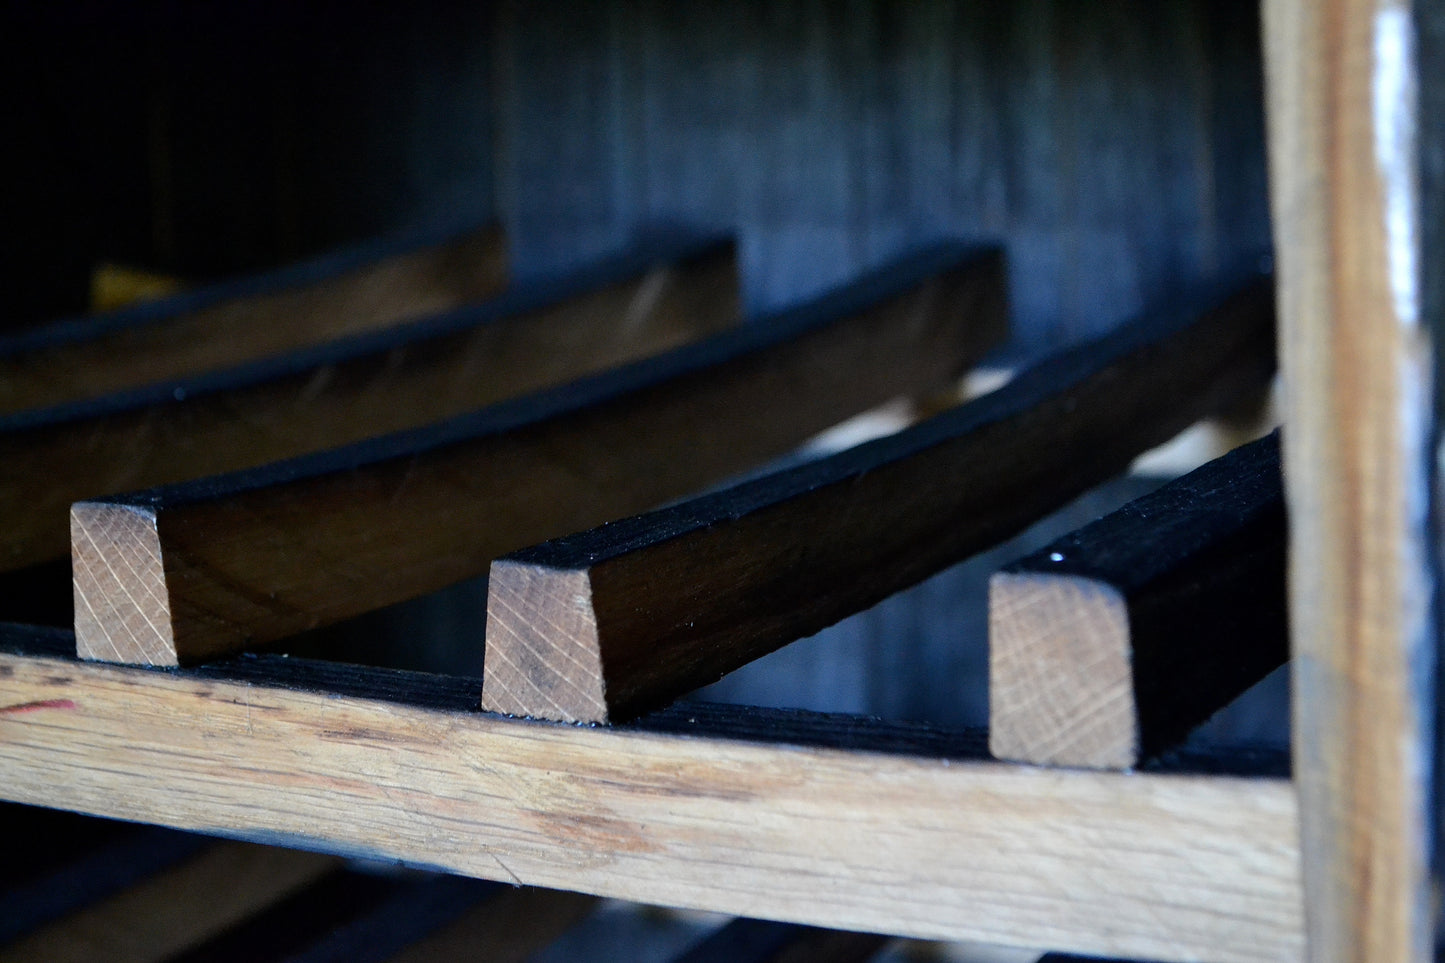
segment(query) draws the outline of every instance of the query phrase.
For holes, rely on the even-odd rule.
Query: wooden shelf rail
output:
[[[82,656],[117,661],[175,665],[284,636],[485,574],[493,558],[531,543],[658,505],[783,454],[814,433],[886,400],[927,390],[957,375],[1003,337],[1006,326],[1004,263],[998,250],[946,244],[923,251],[782,316],[559,388],[418,430],[240,474],[74,506],[72,516],[77,635]]]
[[[1317,963],[1421,963],[1435,958],[1440,888],[1440,737],[1441,550],[1439,478],[1441,391],[1440,344],[1445,305],[1445,185],[1440,166],[1445,154],[1445,21],[1439,0],[1266,0],[1262,4],[1273,232],[1278,258],[1285,427],[1283,459],[1289,512],[1292,727],[1300,803],[1311,959]]]
[[[822,926],[1166,960],[1298,961],[1302,929],[1294,792],[1276,761],[1269,775],[1053,771],[988,760],[981,737],[853,718],[692,705],[671,710],[629,726],[588,728],[499,717],[476,710],[477,681],[251,655],[216,665],[171,671],[75,660],[70,633],[7,627],[0,648],[0,796],[19,801],[325,851],[407,862],[488,879]]]
[[[0,338],[0,414],[94,399],[119,391],[223,369],[442,312],[496,294],[508,283],[505,239],[497,227],[426,229],[329,254],[294,267],[192,291],[106,314],[61,321],[34,330]]]
[[[1277,433],[1232,452],[1007,567],[992,577],[989,590],[990,748],[998,758],[1041,764],[1131,768],[1180,742],[1189,732],[1288,659],[1285,577],[1286,524]]]
[[[483,304],[201,378],[156,385],[88,402],[0,417],[0,496],[5,534],[0,540],[0,572],[40,563],[69,553],[67,514],[73,501],[252,467],[434,422],[734,327],[739,320],[735,263],[731,243],[695,238],[652,245],[569,276],[515,290]]]
[[[1273,288],[1264,279],[1194,308],[1148,316],[1099,340],[1047,360],[999,390],[892,436],[778,474],[523,551],[493,563],[489,585],[484,706],[494,712],[567,721],[618,722],[665,703],[797,638],[810,634],[1023,529],[1091,487],[1123,471],[1134,457],[1267,381],[1273,369]]]
[[[600,901],[591,895],[448,876],[427,871],[222,841],[197,834],[12,804],[0,805],[0,832],[13,842],[5,883],[0,885],[0,962],[73,963],[102,956],[137,963],[319,963],[432,963],[437,960],[479,959],[492,963],[523,963],[545,949],[549,958],[561,958],[560,938],[576,946],[583,933],[569,932],[589,917]],[[895,942],[892,936],[835,930],[769,920],[736,918],[714,927],[672,958],[677,963],[865,963]],[[248,890],[221,901],[196,881],[229,869],[240,876],[232,888]],[[634,951],[655,956],[657,935],[646,928],[632,939]],[[635,905],[610,912],[655,918],[656,908]],[[252,878],[254,868],[273,870],[270,878]],[[1065,959],[1050,953],[1041,963]]]

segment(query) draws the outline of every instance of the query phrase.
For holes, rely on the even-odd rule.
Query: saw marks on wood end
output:
[[[84,659],[172,667],[178,664],[154,510],[132,506],[80,502],[71,511],[77,654]]]

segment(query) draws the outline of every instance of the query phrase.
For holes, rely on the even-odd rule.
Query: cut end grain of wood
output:
[[[155,512],[143,507],[81,501],[72,507],[73,580],[78,644],[76,654],[85,659],[160,666],[178,665]]]
[[[539,702],[549,707],[548,718],[566,722],[608,721],[598,628],[592,605],[590,579],[588,571],[539,570],[538,566],[501,559],[492,564],[488,584],[487,639],[507,638],[506,645],[488,645],[486,673],[484,705],[487,710],[515,716],[528,716]],[[574,645],[558,646],[557,638],[569,639]]]
[[[1134,766],[1139,740],[1132,681],[1128,602],[1114,585],[1075,575],[1001,572],[993,575],[989,583],[990,719],[1008,719],[1011,725],[990,725],[990,752],[999,759],[1023,759],[1042,764],[1124,769]]]

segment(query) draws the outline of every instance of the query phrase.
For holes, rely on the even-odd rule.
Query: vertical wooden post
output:
[[[1433,356],[1422,296],[1426,272],[1445,269],[1438,251],[1422,251],[1421,139],[1441,136],[1420,120],[1417,82],[1429,80],[1417,61],[1416,10],[1408,0],[1267,0],[1263,3],[1273,217],[1278,263],[1281,358],[1286,400],[1284,464],[1290,516],[1295,778],[1300,796],[1303,870],[1310,960],[1421,961],[1430,958],[1429,860],[1434,648],[1432,549]]]

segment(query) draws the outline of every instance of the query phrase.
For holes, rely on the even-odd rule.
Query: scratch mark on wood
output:
[[[74,701],[67,699],[56,699],[27,702],[0,708],[0,715],[7,714],[18,714],[47,709],[74,710],[78,708]]]

